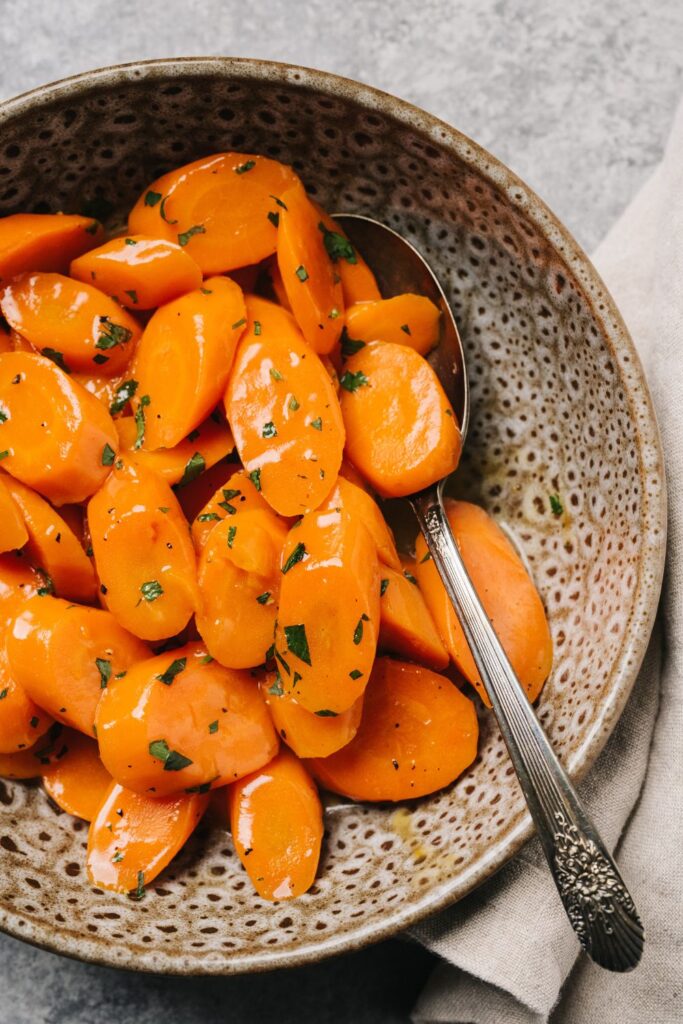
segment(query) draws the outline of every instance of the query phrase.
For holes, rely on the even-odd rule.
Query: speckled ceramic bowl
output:
[[[432,262],[452,302],[467,349],[473,401],[471,429],[456,489],[481,502],[516,532],[549,612],[556,652],[554,669],[538,710],[559,755],[575,778],[592,763],[622,710],[645,650],[660,588],[665,534],[663,467],[655,419],[638,358],[618,313],[588,258],[540,200],[507,169],[458,131],[404,102],[351,81],[301,68],[249,60],[191,59],[138,64],[97,71],[37,90],[0,106],[0,215],[20,210],[77,212],[93,202],[119,219],[149,180],[177,165],[218,150],[257,151],[291,163],[327,208],[369,213],[403,232]],[[470,770],[446,791],[400,808],[344,805],[330,812],[318,882],[306,896],[290,904],[266,904],[255,895],[221,824],[208,822],[139,903],[88,886],[83,868],[87,825],[53,810],[38,787],[4,783],[0,789],[0,924],[13,935],[79,958],[130,968],[192,974],[259,970],[307,962],[388,936],[463,896],[511,857],[532,832],[525,806],[494,721],[484,715],[479,757]],[[567,512],[559,520],[550,513],[548,496],[557,491]]]

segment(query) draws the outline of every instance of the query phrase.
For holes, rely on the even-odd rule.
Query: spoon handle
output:
[[[439,487],[431,488],[410,499],[431,553],[464,632],[482,681],[485,685],[567,915],[585,951],[598,964],[612,971],[625,972],[635,967],[642,956],[644,933],[636,908],[613,861],[558,760],[497,637],[466,570],[443,507]]]

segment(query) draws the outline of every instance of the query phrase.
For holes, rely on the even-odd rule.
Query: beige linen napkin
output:
[[[413,1012],[414,1023],[493,1024],[671,1024],[683,1021],[683,548],[683,499],[679,498],[683,474],[683,105],[674,123],[665,158],[594,255],[594,261],[626,320],[647,371],[661,428],[669,486],[669,548],[660,616],[641,671],[621,720],[589,776],[579,788],[607,843],[617,849],[617,860],[632,891],[646,928],[645,956],[637,970],[628,975],[612,975],[594,966],[579,950],[549,876],[537,839],[488,883],[459,904],[414,929],[413,936],[442,958]]]

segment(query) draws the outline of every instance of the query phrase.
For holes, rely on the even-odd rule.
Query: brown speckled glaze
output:
[[[588,259],[538,198],[507,169],[453,128],[385,94],[334,76],[285,65],[227,59],[192,59],[140,64],[93,72],[31,93],[0,106],[0,215],[21,209],[79,211],[88,197],[104,196],[118,220],[147,182],[173,166],[220,149],[260,152],[293,163],[315,195],[331,209],[370,213],[406,234],[432,262],[451,300],[466,344],[473,399],[471,429],[456,489],[482,502],[512,529],[528,560],[550,615],[557,655],[538,711],[564,764],[578,778],[593,761],[619,716],[644,653],[659,592],[665,545],[664,480],[657,428],[638,358],[612,301]],[[208,822],[139,903],[88,887],[83,866],[88,826],[54,810],[36,786],[6,783],[0,785],[0,923],[9,933],[66,954],[115,966],[178,973],[229,973],[304,963],[387,936],[461,897],[503,864],[530,835],[529,818],[495,723],[483,715],[479,759],[449,790],[402,808],[340,805],[330,811],[319,878],[312,892],[290,904],[271,905],[255,896],[223,825]],[[548,494],[560,493],[566,512],[558,521],[550,512]]]

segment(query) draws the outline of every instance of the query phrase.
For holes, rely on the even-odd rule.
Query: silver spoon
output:
[[[408,498],[457,615],[491,702],[567,915],[585,951],[600,966],[620,973],[637,966],[643,951],[644,933],[636,908],[615,865],[552,748],[482,606],[462,560],[445,513],[442,498],[445,479]],[[451,309],[434,274],[419,252],[396,232],[369,217],[347,214],[335,217],[374,271],[383,296],[412,292],[429,296],[442,311],[442,340],[429,358],[459,419],[464,442],[469,420],[469,394],[463,347]]]

